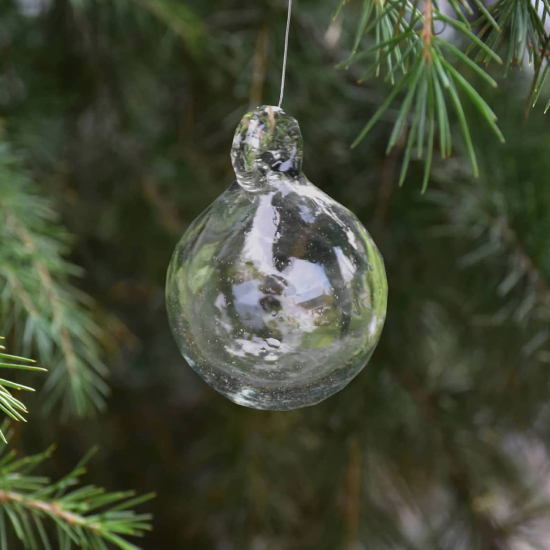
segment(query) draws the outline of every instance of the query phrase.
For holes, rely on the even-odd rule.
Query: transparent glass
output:
[[[278,107],[262,107],[245,116],[237,129],[232,151],[232,159],[237,179],[214,203],[193,222],[176,247],[168,272],[166,293],[169,321],[177,343],[188,364],[212,387],[237,404],[258,409],[287,410],[316,404],[340,390],[354,378],[368,362],[379,340],[385,319],[387,299],[387,283],[383,260],[371,237],[355,215],[310,183],[301,170],[303,147],[298,123]]]

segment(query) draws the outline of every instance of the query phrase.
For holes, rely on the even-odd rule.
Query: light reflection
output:
[[[236,402],[251,407],[282,410],[314,404],[344,387],[366,364],[380,337],[386,310],[387,286],[382,259],[368,233],[355,216],[311,184],[301,172],[302,146],[296,121],[280,110],[272,111],[274,136],[270,142],[270,121],[265,120],[266,110],[260,110],[248,116],[238,130],[232,155],[238,179],[189,229],[176,249],[167,282],[167,300],[170,322],[178,344],[194,369],[217,390]]]

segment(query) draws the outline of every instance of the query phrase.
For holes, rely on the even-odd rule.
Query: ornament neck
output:
[[[247,191],[258,191],[264,188],[273,177],[278,178],[284,177],[297,178],[301,172],[303,155],[303,144],[300,129],[296,120],[280,108],[272,106],[263,106],[245,115],[236,130],[231,156],[238,183]]]

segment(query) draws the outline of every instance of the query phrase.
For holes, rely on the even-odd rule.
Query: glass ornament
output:
[[[288,410],[316,404],[342,389],[362,370],[369,360],[379,340],[385,319],[387,300],[387,281],[382,257],[367,231],[354,214],[310,183],[302,172],[303,143],[297,121],[278,107],[265,106],[245,115],[236,130],[231,157],[237,180],[192,223],[176,247],[168,272],[166,294],[169,322],[180,351],[190,366],[212,387],[237,404],[257,409]]]

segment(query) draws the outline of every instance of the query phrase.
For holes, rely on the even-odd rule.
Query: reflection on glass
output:
[[[303,149],[299,127],[294,119],[276,107],[262,107],[244,117],[237,130],[232,151],[232,158],[237,180],[190,227],[177,246],[168,273],[166,296],[170,323],[180,350],[190,366],[214,388],[238,404],[260,409],[286,410],[315,404],[343,388],[366,365],[380,337],[386,313],[387,285],[382,258],[367,231],[354,215],[310,183],[301,171]]]

